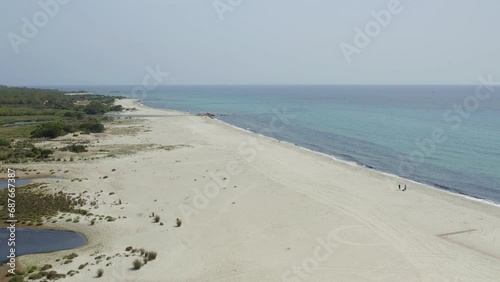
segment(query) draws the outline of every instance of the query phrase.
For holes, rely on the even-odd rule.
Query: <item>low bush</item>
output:
[[[46,278],[50,280],[56,280],[61,278],[65,278],[67,276],[64,274],[60,274],[55,271],[51,271],[47,273]]]
[[[123,109],[124,108],[120,105],[114,105],[116,106],[112,106],[110,109],[110,111],[117,111],[121,112]]]
[[[74,253],[72,253],[68,255],[63,257],[63,259],[72,259],[78,257],[78,254]]]
[[[11,145],[11,141],[7,139],[1,138],[0,139],[0,147],[7,147]]]
[[[70,152],[79,153],[86,152],[88,151],[84,145],[71,144],[71,145],[65,147],[64,149],[70,151]]]
[[[14,277],[9,280],[9,282],[24,282],[25,280],[24,281],[24,276],[20,275],[15,275]]]
[[[97,121],[88,121],[90,122],[85,122],[80,124],[78,128],[85,133],[99,133],[104,132],[105,128],[103,124]]]
[[[94,102],[90,102],[84,109],[84,112],[90,115],[103,114],[109,110],[109,107],[106,105],[102,103],[92,101]]]
[[[40,279],[44,277],[44,275],[39,272],[40,273],[36,273],[29,276],[28,278],[34,280]]]
[[[57,277],[57,272],[55,271],[51,271],[47,273],[46,276],[47,279],[55,279],[56,275]]]
[[[36,266],[30,266],[27,270],[26,272],[29,274],[34,272],[37,268]]]
[[[51,138],[55,138],[66,134],[66,132],[63,128],[64,126],[62,122],[58,121],[50,121],[52,122],[47,122],[39,124],[36,129],[31,132],[31,137],[36,138],[45,138],[43,137]]]
[[[136,258],[133,262],[133,269],[138,270],[142,267],[143,263],[141,260],[137,259]]]
[[[147,254],[148,261],[151,261],[156,259],[157,255],[157,253],[153,251],[149,251]]]

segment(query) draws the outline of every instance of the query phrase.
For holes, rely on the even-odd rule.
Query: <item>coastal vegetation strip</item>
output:
[[[76,93],[72,95],[56,90],[0,86],[0,161],[13,162],[22,162],[28,160],[43,159],[48,157],[55,152],[49,149],[37,149],[35,142],[78,132],[81,134],[100,133],[105,131],[104,122],[108,122],[113,119],[103,115],[111,111],[120,111],[124,109],[119,105],[114,105],[115,99],[120,98],[116,96],[86,95]]]
[[[140,269],[149,262],[156,260],[158,253],[155,251],[147,250],[143,248],[137,249],[130,246],[123,251],[113,254],[106,254],[96,251],[88,256],[81,256],[76,253],[72,253],[65,255],[50,262],[40,265],[32,265],[26,266],[21,269],[16,269],[15,274],[7,274],[6,279],[11,282],[17,282],[21,281],[42,279],[53,280],[62,279],[71,276],[79,275],[80,271],[89,270],[90,267],[94,267],[105,264],[104,268],[112,265],[114,259],[125,258],[131,258],[132,267],[127,267],[123,270],[136,271]],[[63,265],[68,265],[77,268],[74,262],[78,259],[80,261],[87,261],[78,265],[77,269],[71,269],[64,274],[53,269]],[[100,268],[97,269],[95,278],[101,278],[104,274],[104,270]]]
[[[77,195],[70,195],[61,191],[54,193],[47,191],[47,187],[45,184],[35,183],[20,187],[16,191],[16,218],[18,222],[28,225],[42,225],[44,220],[48,220],[52,217],[56,216],[60,212],[74,213],[77,214],[86,215],[87,211],[81,208],[86,204],[86,199],[82,198]],[[5,189],[0,191],[0,203],[7,203],[8,191],[9,190]],[[4,208],[0,208],[0,217],[3,221],[8,219],[8,209]]]

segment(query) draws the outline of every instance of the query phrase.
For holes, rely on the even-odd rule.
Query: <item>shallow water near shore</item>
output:
[[[87,239],[82,235],[78,233],[70,231],[54,230],[26,229],[16,229],[15,238],[15,244],[16,256],[39,253],[46,253],[76,248],[80,247],[87,244]],[[0,261],[5,261],[9,253],[8,238],[9,240],[10,233],[9,229],[5,228],[0,228]]]

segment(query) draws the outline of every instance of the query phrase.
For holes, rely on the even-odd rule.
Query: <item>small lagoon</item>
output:
[[[83,246],[87,243],[87,239],[82,235],[72,231],[50,230],[28,229],[16,229],[16,255],[17,257],[22,255],[40,253],[46,253],[76,248]],[[10,247],[7,245],[10,232],[7,228],[0,228],[0,261],[5,261],[9,252]]]
[[[23,186],[28,184],[34,179],[15,179],[15,182],[10,184],[14,184],[16,188],[17,187]],[[9,183],[8,180],[3,180],[1,181],[0,182],[0,190],[6,189],[7,188]]]

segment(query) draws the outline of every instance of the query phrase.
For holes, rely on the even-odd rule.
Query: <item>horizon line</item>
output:
[[[290,84],[161,84],[156,87],[169,86],[475,86],[478,85],[473,83],[453,84],[447,83],[425,84],[410,84],[412,83],[404,84],[405,83],[397,84],[331,84],[303,84],[294,83]],[[117,86],[129,86],[131,87],[140,86],[140,84],[30,84],[23,84],[25,85],[17,84],[8,85],[4,84],[0,84],[0,86],[15,87],[78,87],[76,86],[83,87],[108,86],[108,87]],[[500,83],[494,83],[490,85],[500,86]]]

